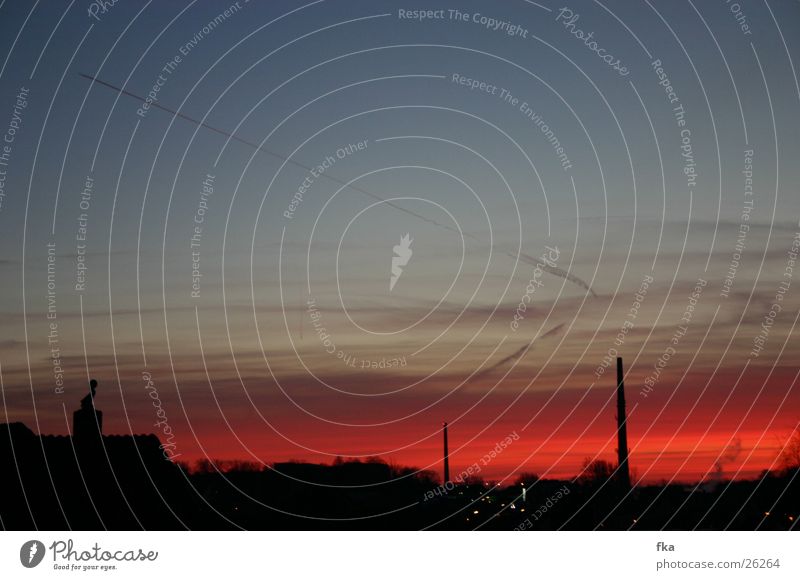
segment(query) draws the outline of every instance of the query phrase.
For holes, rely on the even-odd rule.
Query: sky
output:
[[[749,477],[776,466],[781,447],[800,423],[797,356],[798,287],[795,271],[800,228],[797,122],[800,6],[787,2],[441,2],[119,2],[103,9],[90,2],[0,3],[0,134],[0,293],[0,371],[5,421],[23,421],[37,432],[66,434],[90,378],[97,378],[105,432],[173,434],[177,452],[186,462],[205,457],[265,462],[379,456],[394,463],[441,471],[441,423],[450,424],[451,472],[479,463],[484,477],[503,480],[528,471],[547,477],[575,477],[587,458],[614,461],[616,444],[614,357],[624,356],[632,470],[645,481]],[[515,443],[492,455],[497,443],[513,435]]]

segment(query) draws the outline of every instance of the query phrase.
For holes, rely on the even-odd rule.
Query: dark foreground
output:
[[[244,464],[215,464],[208,462],[193,470],[166,460],[158,438],[152,435],[83,437],[37,436],[21,423],[0,424],[0,523],[4,529],[94,530],[167,529],[339,529],[570,530],[690,530],[793,530],[800,511],[800,478],[796,469],[764,473],[759,479],[698,486],[639,486],[629,490],[617,484],[610,474],[601,472],[570,481],[540,480],[530,476],[504,488],[478,481],[441,486],[434,473],[389,465],[381,461],[338,461],[331,465],[284,463],[265,468]]]

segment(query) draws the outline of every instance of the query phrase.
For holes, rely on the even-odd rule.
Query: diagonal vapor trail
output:
[[[594,299],[597,295],[588,283],[576,276],[562,269],[555,266],[551,266],[538,259],[521,252],[518,256],[520,260],[530,265],[539,266],[542,270],[567,280],[588,291]],[[517,254],[506,251],[505,254],[516,259]]]
[[[185,114],[162,105],[154,100],[149,105],[172,115],[227,137],[270,156],[308,171],[313,168],[247,140],[236,135],[193,118]],[[484,241],[469,232],[462,232],[450,226],[400,206],[362,188],[347,182],[325,172],[321,176],[335,183],[387,204],[393,208],[433,225],[464,236],[482,243]],[[543,270],[553,275],[567,280],[589,292],[593,298],[597,296],[588,283],[570,273],[559,268],[539,263],[538,259],[526,254],[507,251],[502,252],[515,260],[520,260],[530,265],[538,265]],[[81,77],[144,103],[148,102],[144,98],[127,90],[87,74],[78,73]]]
[[[521,347],[509,355],[505,357],[491,366],[483,370],[472,377],[473,379],[480,378],[490,373],[511,361],[521,357],[538,341],[558,333],[563,327],[565,323],[560,323],[540,336],[534,337],[530,342],[525,344]]]
[[[277,153],[229,132],[215,127],[153,101],[149,105],[163,111],[219,134],[227,137],[280,160],[311,172],[311,167]],[[322,177],[375,199],[407,214],[435,225],[457,233],[459,231],[447,225],[402,207],[368,191],[323,172]],[[140,96],[102,80],[79,72],[80,76],[144,103],[148,101]]]

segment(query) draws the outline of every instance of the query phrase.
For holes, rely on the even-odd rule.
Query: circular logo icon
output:
[[[37,540],[30,540],[23,544],[20,550],[20,560],[23,566],[27,568],[33,568],[40,564],[44,557],[46,552],[45,545],[41,542]]]

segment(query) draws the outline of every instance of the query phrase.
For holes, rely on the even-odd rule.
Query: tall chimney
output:
[[[102,421],[103,415],[102,411],[97,410],[95,406],[95,399],[97,387],[97,380],[91,379],[89,392],[81,401],[81,407],[73,413],[73,426],[72,435],[77,438],[83,441],[100,441],[98,437],[102,435]]]
[[[622,357],[617,357],[617,413],[618,435],[618,481],[626,488],[630,487],[630,477],[628,459],[627,428],[627,424],[626,407],[624,389],[624,377]]]
[[[443,422],[443,439],[444,461],[444,476],[443,485],[450,481],[449,462],[448,437],[447,422]]]

